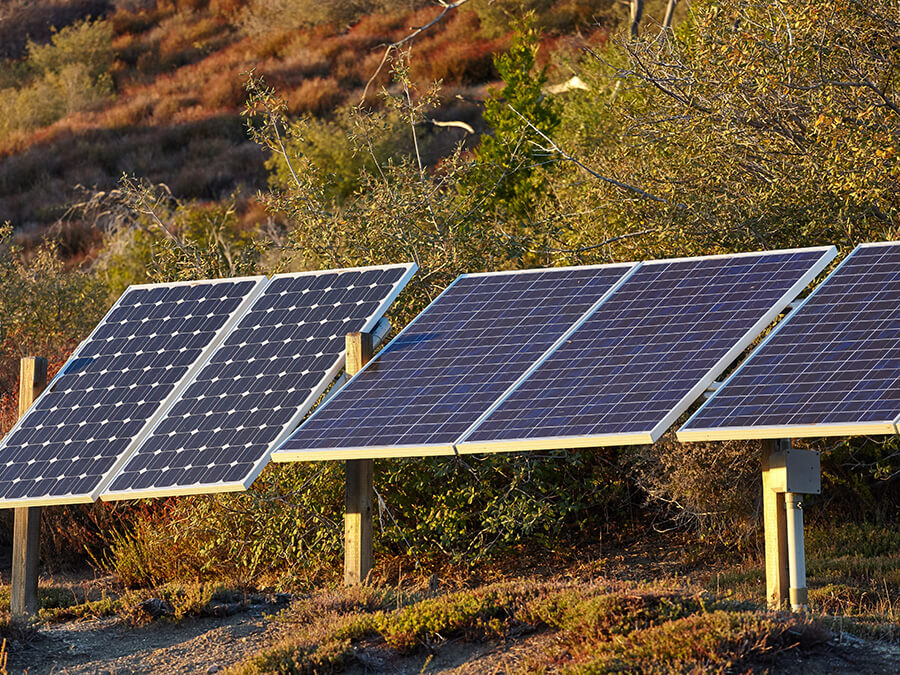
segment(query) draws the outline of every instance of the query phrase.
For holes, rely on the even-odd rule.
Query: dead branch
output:
[[[470,0],[456,0],[453,2],[446,2],[446,0],[438,0],[438,4],[444,8],[434,19],[421,26],[413,28],[412,32],[401,39],[386,46],[383,56],[378,66],[373,74],[366,83],[360,102],[362,105],[366,98],[370,87],[372,83],[378,76],[387,62],[392,52],[405,44],[409,42],[441,21],[450,13],[468,2]]]

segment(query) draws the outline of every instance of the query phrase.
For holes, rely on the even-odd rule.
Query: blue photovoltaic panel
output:
[[[650,262],[642,265],[458,445],[459,452],[518,450],[654,442],[831,260],[836,253],[833,247]]]
[[[277,460],[394,456],[405,454],[452,454],[454,442],[492,403],[584,314],[633,268],[631,264],[581,268],[570,268],[462,276],[425,310],[360,373],[318,411],[272,455]]]
[[[246,489],[269,460],[271,448],[293,430],[344,366],[345,337],[348,332],[371,331],[415,272],[415,264],[277,275],[138,449],[101,497],[105,500]]]
[[[21,420],[0,443],[0,503],[10,506],[92,502],[156,417],[169,404],[187,378],[266,283],[264,277],[228,280],[137,286],[128,289]]]
[[[681,440],[702,440],[895,433],[900,411],[900,242],[859,246],[774,332],[677,433]]]

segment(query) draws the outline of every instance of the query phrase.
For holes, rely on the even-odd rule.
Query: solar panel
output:
[[[314,413],[300,429],[272,454],[275,461],[452,454],[454,441],[574,323],[610,291],[633,269],[633,264],[466,275],[461,276],[342,389]]]
[[[0,443],[0,503],[4,506],[46,505],[94,501],[123,462],[230,327],[253,301],[267,282],[265,276],[239,279],[133,286],[126,291],[69,360],[30,409]]]
[[[277,275],[232,331],[102,495],[104,500],[150,497],[246,489],[269,461],[271,449],[295,428],[344,366],[346,332],[371,331],[415,272],[415,264]]]
[[[460,453],[654,443],[752,341],[807,286],[837,253],[833,247],[646,262],[584,321],[502,401],[456,446]]]
[[[753,438],[779,438],[866,434],[895,434],[900,416],[900,242],[858,246],[808,298],[788,316],[677,433],[681,441]]]

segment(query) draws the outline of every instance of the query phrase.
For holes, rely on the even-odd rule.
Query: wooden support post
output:
[[[345,495],[344,540],[345,544],[344,567],[344,581],[347,586],[357,585],[365,583],[372,568],[373,560],[373,477],[374,461],[370,459],[348,460],[345,465]],[[372,358],[373,346],[372,334],[355,332],[346,335],[346,371],[349,376],[355,375]]]
[[[771,454],[781,449],[785,441],[779,440],[764,440],[762,450],[763,524],[764,522],[765,550],[766,591],[767,603],[770,609],[781,609],[788,598],[789,580],[786,513],[785,508],[785,494],[774,490],[772,486],[773,478],[769,472],[769,462]]]
[[[22,507],[14,509],[14,521],[10,608],[13,618],[22,618],[36,613],[38,608],[37,590],[40,549],[40,507]],[[23,416],[47,384],[47,360],[40,357],[24,357],[20,363],[19,404],[19,417]]]

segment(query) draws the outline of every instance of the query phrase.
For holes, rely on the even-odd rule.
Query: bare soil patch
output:
[[[10,646],[9,671],[14,674],[45,675],[115,674],[124,675],[151,673],[199,673],[214,672],[239,661],[278,639],[285,626],[270,616],[277,608],[267,605],[260,605],[230,616],[189,618],[178,624],[165,620],[156,621],[144,626],[132,627],[116,617],[43,626],[29,644],[14,644]]]

